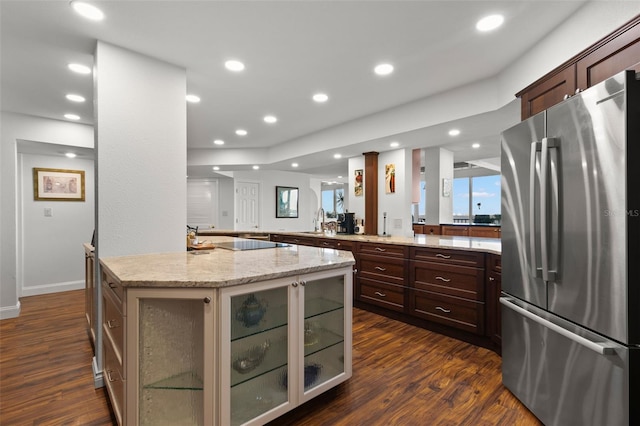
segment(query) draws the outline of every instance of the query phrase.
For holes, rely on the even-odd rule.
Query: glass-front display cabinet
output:
[[[220,296],[220,425],[241,425],[262,424],[278,417],[291,409],[351,377],[351,345],[352,267],[221,289]]]
[[[127,380],[127,411],[125,424],[158,426],[191,425],[212,425],[215,421],[214,371],[216,356],[214,349],[215,339],[214,321],[215,291],[211,289],[129,289],[128,293],[127,322],[133,326],[128,328],[127,341],[128,350],[127,371],[134,373]]]

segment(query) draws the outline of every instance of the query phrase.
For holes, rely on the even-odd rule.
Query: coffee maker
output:
[[[337,219],[337,234],[355,234],[355,213],[339,213]]]

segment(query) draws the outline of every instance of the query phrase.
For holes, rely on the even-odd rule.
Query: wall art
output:
[[[395,165],[393,164],[389,164],[385,165],[385,191],[387,194],[391,193],[395,193]]]
[[[33,168],[34,200],[39,201],[85,201],[85,172],[81,170],[71,170],[43,168]]]
[[[355,196],[362,196],[363,194],[363,170],[361,169],[357,169],[356,171],[355,169],[354,188],[354,192]]]

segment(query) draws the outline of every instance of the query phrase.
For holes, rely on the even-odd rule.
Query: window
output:
[[[344,187],[338,187],[328,188],[324,187],[322,190],[322,207],[325,212],[326,218],[337,218],[338,213],[344,213]]]
[[[492,175],[490,176],[484,176],[456,178],[453,183],[453,215],[454,223],[467,223],[471,222],[480,223],[500,223],[501,213],[501,179],[500,175]]]

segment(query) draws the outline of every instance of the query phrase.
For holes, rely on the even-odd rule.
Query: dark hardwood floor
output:
[[[499,356],[488,350],[354,308],[354,323],[353,378],[346,383],[274,421],[270,425],[529,425],[540,425],[537,419],[501,384]],[[94,389],[91,370],[92,350],[86,330],[83,291],[75,291],[23,298],[20,318],[0,320],[0,425],[115,425],[104,389]]]

